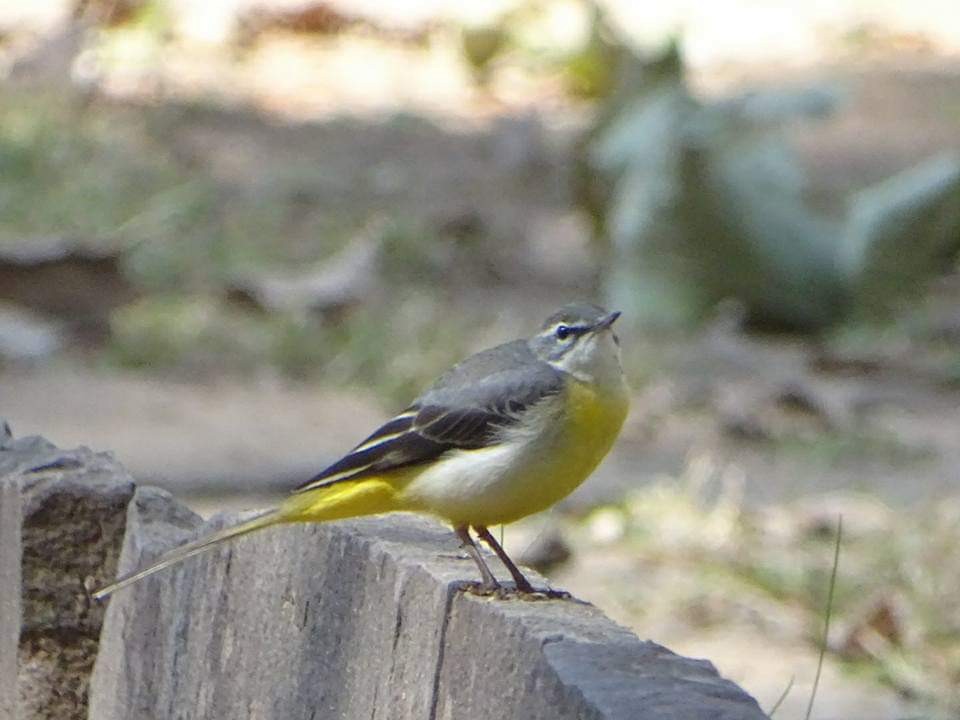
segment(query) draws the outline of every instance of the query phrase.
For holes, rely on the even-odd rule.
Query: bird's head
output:
[[[621,372],[619,341],[612,327],[621,312],[610,312],[599,306],[583,302],[565,305],[546,319],[537,333],[529,339],[530,347],[538,357],[556,368],[582,380],[601,382],[620,378]]]

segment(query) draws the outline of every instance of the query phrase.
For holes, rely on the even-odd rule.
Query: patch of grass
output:
[[[265,363],[271,354],[271,327],[250,314],[232,309],[211,297],[160,295],[145,298],[118,310],[111,319],[112,339],[107,351],[108,358],[122,366],[153,371],[173,371],[194,375],[205,375],[249,371]]]
[[[374,389],[397,409],[417,395],[436,375],[469,351],[462,323],[449,321],[440,304],[426,297],[412,296],[385,311],[362,307],[330,318],[249,312],[209,295],[151,295],[119,310],[113,315],[107,358],[120,366],[158,372],[167,372],[204,377],[226,373],[247,373],[269,368],[292,377],[334,385],[362,385]]]
[[[278,228],[278,218],[263,204],[237,199],[230,208],[212,181],[194,169],[183,167],[148,130],[147,111],[83,104],[76,98],[9,92],[0,103],[0,243],[16,245],[51,236],[72,238],[89,247],[127,250],[126,267],[134,282],[150,292],[209,285],[222,276],[245,250],[245,239],[269,237]]]
[[[455,240],[439,238],[421,223],[402,218],[393,220],[383,228],[383,279],[392,284],[416,283],[421,285],[440,284],[446,271],[454,264],[454,257],[458,250]]]
[[[150,293],[217,288],[239,271],[290,260],[304,261],[303,253],[290,238],[297,219],[297,198],[290,188],[297,178],[226,188],[217,183],[203,167],[190,166],[170,152],[171,136],[161,131],[163,111],[83,102],[76,98],[10,92],[0,102],[0,244],[25,243],[36,237],[60,236],[74,238],[89,246],[126,249],[126,268],[134,282]],[[303,230],[298,234],[311,237],[309,260],[335,251],[349,234],[345,227],[331,233],[329,217],[324,227]]]
[[[461,317],[451,318],[440,301],[429,296],[409,292],[404,299],[387,308],[361,307],[329,329],[328,340],[331,353],[317,376],[325,383],[360,383],[374,388],[398,409],[418,395],[437,375],[469,352],[469,337],[465,330],[469,325]]]
[[[658,483],[635,492],[617,511],[626,518],[622,542],[648,575],[651,567],[683,568],[682,575],[691,579],[668,589],[652,581],[653,590],[644,593],[634,584],[625,603],[641,616],[652,604],[663,603],[708,625],[756,624],[761,630],[791,634],[790,639],[818,647],[823,625],[824,599],[831,575],[836,514],[844,515],[844,533],[833,605],[834,623],[827,654],[852,672],[879,681],[930,707],[930,718],[957,717],[960,706],[960,498],[908,509],[891,509],[866,494],[827,498],[815,505],[807,502],[751,511],[741,504],[737,483],[723,478],[736,476],[700,458],[681,479]],[[720,484],[720,494],[704,492],[705,486]]]
[[[776,444],[779,451],[799,457],[806,462],[825,467],[832,467],[846,462],[868,459],[893,465],[902,466],[931,460],[931,453],[927,450],[901,441],[891,433],[872,432],[866,429],[854,428],[845,430],[808,434],[792,434],[778,438]]]
[[[384,225],[384,255],[380,281],[389,288],[377,298],[335,318],[248,312],[224,301],[225,289],[235,277],[314,262],[334,253],[361,231],[362,221],[333,213],[316,213],[302,191],[312,179],[303,168],[290,168],[287,175],[227,187],[214,181],[202,166],[188,166],[168,151],[174,138],[165,109],[125,108],[32,94],[10,94],[0,102],[0,243],[27,243],[38,237],[61,236],[75,238],[87,246],[123,249],[123,269],[141,292],[141,299],[114,314],[108,360],[137,369],[206,374],[272,368],[288,375],[338,383],[372,383],[394,400],[408,399],[446,365],[460,358],[465,346],[461,323],[447,321],[440,299],[410,293],[410,286],[439,288],[458,248],[412,221],[394,218]],[[404,297],[396,304],[383,298]]]
[[[35,236],[66,235],[96,244],[117,242],[124,231],[142,227],[142,219],[157,214],[151,208],[151,200],[184,183],[186,178],[161,147],[152,146],[140,133],[137,123],[112,121],[109,113],[94,112],[74,101],[6,91],[0,109],[0,242],[13,243]]]

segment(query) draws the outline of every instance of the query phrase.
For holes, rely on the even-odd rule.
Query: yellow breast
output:
[[[575,380],[571,380],[567,383],[564,440],[567,449],[563,454],[566,458],[558,464],[557,479],[564,496],[581,484],[590,474],[607,454],[618,436],[627,415],[628,407],[628,396],[625,385],[621,384],[611,388],[600,388]]]
[[[570,378],[565,390],[563,411],[558,415],[559,426],[549,442],[539,445],[523,465],[510,475],[508,492],[490,496],[474,506],[471,511],[482,517],[482,524],[508,523],[551,507],[568,495],[585,481],[610,450],[620,431],[628,411],[628,395],[624,384],[609,388],[598,388]]]

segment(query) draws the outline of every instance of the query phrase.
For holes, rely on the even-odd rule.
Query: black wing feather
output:
[[[490,444],[497,429],[509,423],[510,419],[500,414],[496,408],[470,408],[457,410],[438,406],[427,406],[418,414],[414,428],[417,433],[430,439],[464,449],[477,449]]]
[[[562,375],[549,365],[536,360],[525,341],[516,341],[472,356],[449,371],[404,412],[384,424],[345,456],[296,489],[300,492],[430,461],[452,449],[477,449],[493,444],[502,429],[516,423],[523,412],[539,401],[558,392],[562,386]]]

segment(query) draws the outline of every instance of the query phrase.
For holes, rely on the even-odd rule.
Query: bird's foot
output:
[[[535,589],[530,592],[521,593],[521,599],[534,601],[539,600],[572,600],[573,596],[569,592],[561,590],[557,590],[550,588],[546,588],[541,590]]]
[[[547,588],[542,590],[534,588],[526,589],[521,589],[514,586],[506,586],[498,584],[493,586],[479,582],[465,582],[460,585],[459,590],[464,593],[481,597],[487,597],[499,600],[539,601],[546,600],[567,600],[572,599],[572,595],[565,591]]]
[[[466,581],[458,583],[457,589],[462,593],[482,597],[499,597],[499,594],[505,589],[498,583],[491,584],[491,583],[471,581]]]

